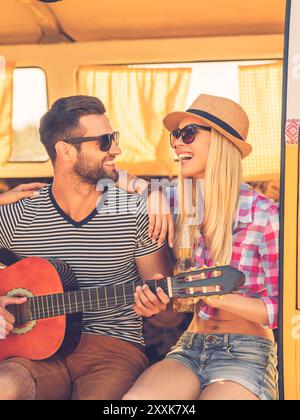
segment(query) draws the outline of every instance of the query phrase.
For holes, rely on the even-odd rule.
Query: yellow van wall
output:
[[[0,54],[4,56],[8,62],[13,62],[16,67],[41,67],[45,72],[47,77],[49,104],[53,103],[59,97],[73,95],[76,91],[76,70],[80,64],[130,64],[211,61],[266,59],[280,59],[283,55],[283,35],[254,35],[254,36],[168,39],[153,40],[107,41],[84,43],[45,45],[30,45],[0,46]],[[44,163],[10,163],[0,167],[0,178],[19,178],[48,177],[52,176],[52,170],[50,162]],[[138,175],[153,175],[158,173],[155,165],[151,168],[147,168],[147,174],[142,166],[134,171]],[[130,171],[130,164],[124,167]],[[161,172],[159,175],[168,175]]]

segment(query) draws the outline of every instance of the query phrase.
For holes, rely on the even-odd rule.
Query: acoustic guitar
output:
[[[55,260],[48,260],[36,257],[28,257],[0,270],[0,296],[27,297],[27,301],[20,305],[10,305],[6,308],[15,318],[14,331],[4,340],[0,340],[0,361],[12,357],[21,357],[33,360],[39,360],[46,359],[55,354],[64,355],[70,354],[76,347],[79,341],[81,333],[81,313],[87,311],[98,311],[112,307],[134,303],[134,294],[136,287],[142,283],[137,281],[126,284],[114,284],[95,288],[79,289],[77,285],[75,275],[70,285],[70,268],[66,263]],[[186,298],[228,294],[238,289],[244,284],[245,278],[243,273],[230,266],[219,266],[183,273],[156,281],[150,280],[145,282],[154,293],[160,286],[170,298]]]

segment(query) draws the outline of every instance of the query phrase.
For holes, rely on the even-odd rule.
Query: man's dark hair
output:
[[[105,107],[101,101],[96,97],[79,95],[59,99],[54,103],[50,109],[42,118],[40,124],[40,138],[52,162],[55,162],[56,156],[55,144],[61,140],[84,136],[86,130],[80,125],[79,120],[81,116],[96,114],[103,115],[106,111]]]

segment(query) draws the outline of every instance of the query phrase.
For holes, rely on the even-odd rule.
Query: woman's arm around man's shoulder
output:
[[[46,184],[35,182],[36,183],[22,184],[15,188],[7,192],[0,194],[0,205],[4,205],[14,203],[24,198],[33,197],[39,195],[39,190],[45,186],[46,186]]]

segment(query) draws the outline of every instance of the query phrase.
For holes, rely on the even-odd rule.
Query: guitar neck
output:
[[[97,311],[123,305],[132,305],[134,302],[134,294],[137,286],[141,285],[141,281],[136,281],[131,283],[118,285],[104,286],[97,288],[84,289],[57,294],[38,296],[29,299],[29,307],[31,315],[31,320],[43,319],[89,311]],[[167,280],[163,279],[158,281],[148,281],[146,282],[150,289],[155,292],[156,288],[160,287],[167,293]]]

